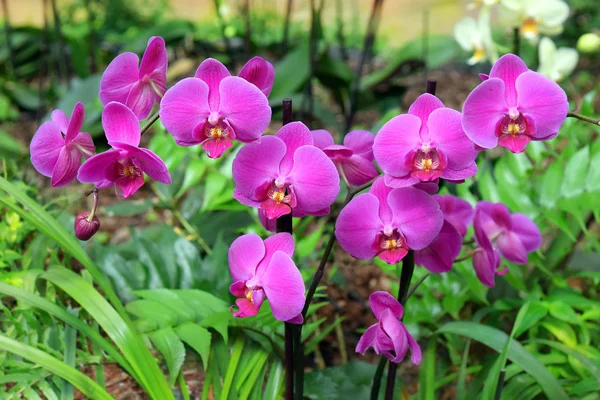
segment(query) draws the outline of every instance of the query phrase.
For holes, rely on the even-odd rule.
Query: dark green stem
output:
[[[567,115],[567,117],[575,118],[595,125],[600,126],[600,120],[595,119],[578,113],[573,111],[569,111]]]
[[[376,400],[378,399],[381,383],[381,381],[385,367],[387,359],[385,357],[381,357],[376,371],[375,373],[373,382],[371,390],[371,395],[370,400]]]

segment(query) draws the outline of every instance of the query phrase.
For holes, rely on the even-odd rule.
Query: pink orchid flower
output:
[[[514,153],[521,153],[530,141],[548,140],[556,136],[567,115],[569,106],[566,94],[558,84],[537,72],[530,71],[520,57],[508,53],[496,61],[488,77],[468,95],[463,107],[463,127],[467,135],[476,145],[487,149],[494,148],[499,144]]]
[[[99,97],[103,105],[115,101],[123,104],[132,110],[139,120],[145,119],[151,111],[155,101],[159,103],[166,90],[166,76],[168,61],[165,43],[163,37],[150,37],[140,65],[137,54],[130,52],[122,53],[113,60],[106,69],[101,79]]]
[[[468,226],[472,223],[474,211],[472,206],[466,201],[460,198],[449,195],[434,195],[433,197],[438,203],[443,214],[444,222],[438,236],[425,248],[415,252],[415,263],[426,268],[432,273],[439,273],[451,271],[455,258],[460,254],[462,247],[462,240],[466,233]]]
[[[277,218],[291,212],[295,218],[307,215],[321,216],[329,213],[330,206],[335,200],[339,192],[339,177],[333,162],[318,148],[314,146],[312,137],[308,128],[300,122],[292,122],[282,127],[275,136],[264,136],[260,143],[246,145],[239,151],[232,165],[233,179],[236,185],[233,195],[241,203],[258,209],[263,221],[268,220],[272,221],[271,225],[265,225],[269,230]]]
[[[292,235],[288,233],[277,233],[263,241],[257,234],[247,234],[237,238],[232,244],[228,253],[230,271],[234,282],[230,287],[230,292],[237,297],[236,306],[232,306],[232,314],[237,317],[249,317],[257,314],[266,296],[269,301],[274,317],[279,320],[295,323],[302,323],[303,319],[301,314],[305,300],[305,287],[303,279],[298,269],[291,258],[294,251],[294,241]]]
[[[368,131],[360,130],[355,130],[348,133],[344,138],[344,145],[336,145],[331,134],[325,130],[315,130],[310,132],[313,137],[315,146],[321,149],[334,163],[343,174],[351,185],[358,186],[362,185],[377,177],[378,172],[373,164],[374,158],[372,149],[375,136]]]
[[[437,201],[444,215],[444,219],[450,223],[460,234],[463,239],[467,232],[468,227],[470,226],[473,220],[475,211],[469,202],[461,198],[450,195],[435,195],[434,197]]]
[[[541,234],[538,227],[526,215],[519,213],[511,214],[506,206],[501,203],[494,203],[482,201],[477,204],[476,209],[478,213],[474,220],[474,227],[480,226],[493,244],[495,243],[501,255],[509,261],[518,264],[526,264],[528,254],[536,250],[541,246],[542,240]]]
[[[121,103],[111,102],[105,108],[102,114],[102,123],[108,142],[112,149],[92,157],[81,166],[78,173],[78,180],[84,183],[94,183],[100,188],[115,186],[115,191],[120,197],[127,198],[136,192],[144,183],[144,173],[158,182],[170,184],[171,178],[166,166],[159,156],[147,149],[139,147],[141,136],[139,120],[131,110]]]
[[[493,245],[483,228],[481,224],[475,222],[474,226],[475,238],[477,246],[472,258],[473,266],[478,279],[486,286],[491,287],[495,287],[495,275],[502,276],[508,272],[508,268],[500,269],[501,263],[501,259],[497,249]],[[475,217],[478,222],[481,212],[481,210],[476,210]]]
[[[376,354],[382,354],[391,361],[398,364],[405,356],[409,348],[411,352],[411,360],[413,364],[418,365],[421,361],[421,351],[418,344],[408,331],[406,327],[401,321],[403,314],[403,306],[392,296],[388,292],[379,291],[372,293],[369,297],[369,302],[372,310],[378,320],[377,323],[369,327],[361,337],[358,343],[355,351],[364,355],[367,349],[372,348]]]
[[[383,178],[379,178],[373,184],[369,193],[365,193],[356,197],[341,211],[336,223],[335,234],[342,248],[356,258],[363,259],[369,259],[376,256],[390,264],[398,263],[410,250],[420,250],[426,247],[438,236],[443,224],[443,216],[438,204],[433,198],[424,191],[410,187],[393,189],[385,185]]]
[[[219,158],[223,152],[231,147],[234,139],[244,143],[258,142],[269,124],[271,117],[271,109],[264,92],[270,92],[269,76],[273,75],[272,66],[260,67],[260,61],[250,61],[242,71],[245,77],[254,81],[250,82],[242,77],[232,77],[226,67],[217,60],[207,59],[198,67],[194,78],[184,79],[168,90],[161,102],[160,116],[163,124],[169,133],[174,136],[177,144],[184,146],[201,145],[210,158]]]
[[[275,72],[273,65],[260,57],[256,56],[251,59],[243,66],[238,75],[238,76],[255,85],[268,97],[271,91],[274,82]]]
[[[386,184],[393,187],[406,187],[422,182],[430,182],[440,178],[455,181],[461,181],[474,175],[478,171],[475,162],[477,155],[474,145],[465,134],[461,125],[461,113],[445,107],[438,98],[430,94],[422,94],[410,107],[408,113],[394,117],[381,128],[375,138],[373,149],[375,159],[384,172]]]
[[[36,170],[43,175],[51,178],[51,183],[53,187],[65,186],[74,180],[81,165],[81,159],[91,157],[95,152],[95,147],[91,136],[87,133],[80,132],[85,116],[85,111],[82,103],[76,103],[70,120],[62,110],[54,110],[51,115],[51,120],[42,124],[35,134],[30,145],[31,161]]]

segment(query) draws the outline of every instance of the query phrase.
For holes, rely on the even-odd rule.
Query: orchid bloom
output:
[[[538,72],[556,82],[558,82],[569,76],[573,72],[577,65],[579,59],[579,55],[576,49],[572,48],[562,47],[557,49],[555,44],[548,36],[541,39],[539,46],[539,67]]]
[[[426,268],[432,273],[436,273],[447,272],[451,270],[455,258],[460,254],[462,247],[462,240],[466,233],[468,226],[472,223],[474,211],[472,206],[466,201],[460,198],[449,195],[440,196],[435,194],[433,197],[437,201],[444,216],[444,222],[438,236],[425,248],[415,252],[415,263]]]
[[[62,110],[54,110],[51,115],[51,120],[42,124],[35,134],[30,145],[31,161],[35,169],[44,176],[51,177],[51,183],[53,187],[65,186],[74,180],[81,165],[81,159],[91,157],[95,152],[95,147],[91,136],[87,133],[80,132],[85,116],[85,111],[82,103],[76,103],[70,120]]]
[[[294,241],[292,235],[288,233],[277,233],[263,241],[257,234],[247,234],[238,238],[232,243],[228,254],[230,271],[234,282],[230,287],[230,292],[237,297],[236,305],[231,308],[232,314],[237,317],[249,317],[257,314],[266,296],[269,301],[273,314],[276,319],[293,323],[302,323],[303,319],[301,314],[305,300],[305,287],[303,279],[298,269],[291,258],[294,251]]]
[[[342,248],[356,258],[363,259],[369,259],[376,256],[390,264],[398,263],[410,250],[420,250],[426,247],[438,236],[443,224],[443,216],[438,204],[430,195],[423,191],[412,187],[393,189],[385,185],[383,178],[378,178],[371,187],[369,193],[361,194],[350,201],[341,212],[336,222],[335,234]]]
[[[151,111],[155,101],[159,103],[166,90],[166,76],[168,61],[164,38],[160,37],[150,37],[140,65],[137,54],[130,52],[122,53],[113,60],[106,69],[101,79],[99,97],[103,105],[115,101],[123,104],[132,110],[139,120],[145,119]]]
[[[102,114],[102,123],[108,143],[113,148],[90,158],[79,168],[78,179],[84,183],[95,183],[98,188],[103,188],[115,185],[115,191],[120,197],[127,198],[136,192],[144,183],[144,173],[158,182],[170,184],[171,180],[167,167],[158,155],[147,149],[139,147],[141,136],[139,120],[131,110],[121,103],[111,102],[105,108]]]
[[[479,8],[479,7],[488,8],[496,4],[500,3],[501,0],[474,0],[467,4],[466,8],[469,10],[473,10]]]
[[[540,34],[555,35],[562,33],[563,25],[569,14],[569,7],[565,1],[561,0],[502,0],[501,3],[504,12],[503,19],[509,22],[514,26],[519,27],[522,36],[532,41],[537,42]]]
[[[258,142],[269,124],[271,117],[271,111],[266,95],[272,86],[273,68],[266,61],[254,58],[242,69],[240,77],[233,77],[222,63],[213,59],[208,59],[201,63],[193,78],[184,79],[168,90],[161,102],[160,114],[162,123],[170,134],[174,136],[177,144],[184,146],[191,146],[200,144],[210,158],[218,158],[232,146],[232,141],[237,140],[244,143]]]
[[[333,162],[347,180],[350,185],[359,186],[364,184],[377,177],[378,172],[373,163],[374,160],[372,148],[375,136],[368,131],[360,130],[355,130],[348,133],[344,138],[344,145],[336,145],[331,134],[325,130],[315,130],[310,132],[313,137],[315,146],[321,149]]]
[[[454,32],[455,37],[460,46],[467,52],[472,52],[472,57],[466,62],[470,65],[472,65],[489,60],[493,63],[498,59],[498,53],[492,38],[490,22],[490,11],[488,7],[481,10],[477,21],[469,16],[461,20],[455,25]]]
[[[530,141],[548,140],[556,136],[560,127],[566,118],[569,106],[566,94],[559,85],[537,72],[530,71],[520,58],[512,54],[507,54],[500,58],[493,67],[488,78],[471,92],[464,103],[462,125],[468,137],[478,146],[487,149],[500,145],[507,148],[514,153],[521,153]]]
[[[526,215],[519,213],[511,214],[506,206],[501,203],[494,203],[483,201],[477,204],[476,210],[479,211],[478,216],[474,220],[474,226],[480,225],[492,243],[496,244],[501,255],[507,260],[517,264],[527,264],[527,254],[536,250],[541,246],[542,240],[541,234],[538,227]]]
[[[361,337],[356,348],[356,352],[364,355],[367,349],[372,347],[376,354],[380,354],[388,358],[391,362],[398,363],[404,358],[409,348],[411,352],[411,362],[416,365],[420,364],[421,360],[421,351],[418,344],[408,331],[406,327],[401,321],[403,314],[403,307],[396,299],[387,292],[379,291],[372,293],[369,297],[369,302],[372,310],[378,320],[377,323],[369,327]]]
[[[495,276],[497,275],[502,276],[508,272],[508,268],[499,269],[501,262],[500,256],[481,225],[477,223],[474,226],[475,238],[477,246],[474,253],[473,252],[472,260],[476,275],[483,284],[489,287],[495,287]],[[475,214],[476,220],[479,220],[480,215],[483,211],[477,210]]]
[[[445,107],[438,98],[430,94],[422,94],[410,107],[408,113],[394,117],[383,126],[375,138],[373,149],[375,159],[384,172],[386,184],[393,187],[401,187],[410,186],[420,182],[430,182],[440,178],[455,181],[460,181],[472,176],[478,171],[475,162],[477,155],[474,145],[465,134],[461,125],[461,113]]]
[[[291,213],[295,217],[310,215],[321,216],[329,213],[330,206],[335,200],[339,192],[339,176],[333,163],[320,149],[315,146],[309,129],[300,122],[292,122],[282,127],[275,136],[264,136],[260,143],[246,145],[239,151],[232,165],[233,179],[236,185],[233,196],[243,204],[259,209],[259,216],[268,229],[272,229],[276,219],[283,215]]]

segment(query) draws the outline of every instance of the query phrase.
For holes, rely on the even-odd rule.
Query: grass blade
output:
[[[91,379],[74,368],[44,352],[33,347],[24,344],[0,334],[0,349],[7,351],[24,358],[35,363],[66,380],[74,386],[88,398],[92,399],[107,400],[113,400],[113,397]]]

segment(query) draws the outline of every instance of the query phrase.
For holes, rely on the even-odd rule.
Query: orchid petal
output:
[[[83,183],[98,183],[103,181],[107,178],[105,173],[107,166],[116,161],[120,158],[120,152],[117,150],[111,150],[98,154],[91,157],[80,166],[77,176],[78,180]]]
[[[260,280],[264,291],[270,303],[273,314],[276,319],[283,321],[289,320],[297,316],[303,310],[305,299],[305,286],[300,272],[290,257],[282,251],[276,251],[273,255],[269,264]]]
[[[384,226],[379,216],[379,201],[375,195],[368,193],[364,193],[354,198],[342,209],[336,222],[335,234],[338,241],[343,249],[349,253],[354,257],[361,259],[370,259],[375,255],[372,248],[372,245],[376,238],[378,233],[383,230]]]
[[[508,107],[505,100],[505,85],[503,81],[497,78],[491,78],[483,82],[472,91],[468,96],[463,106],[462,123],[463,128],[468,138],[477,145],[487,149],[495,147],[498,141],[497,134],[501,120],[508,112]]]
[[[323,129],[319,129],[317,130],[312,130],[311,132],[312,138],[313,136],[314,145],[322,150],[327,147],[335,144],[334,140],[331,134],[327,131]]]
[[[419,133],[421,125],[421,120],[417,117],[411,114],[404,114],[395,117],[385,124],[376,135],[373,146],[373,151],[375,159],[384,172],[395,177],[403,177],[411,172],[406,168],[404,160],[408,153],[420,147],[420,143]]]
[[[434,145],[446,155],[448,160],[447,168],[454,170],[461,170],[471,165],[477,157],[478,153],[475,149],[473,143],[466,135],[462,127],[461,118],[461,114],[457,111],[447,108],[440,108],[435,110],[430,114],[428,122],[430,138]]]
[[[212,58],[208,58],[202,62],[195,73],[194,77],[203,80],[208,86],[208,101],[211,111],[217,111],[219,107],[220,99],[219,85],[223,79],[230,76],[230,74],[226,67],[220,62]]]
[[[102,123],[108,143],[114,142],[125,143],[136,147],[140,144],[141,134],[139,120],[131,110],[121,103],[111,102],[104,109],[102,115]]]
[[[52,178],[52,187],[59,187],[64,186],[70,183],[75,179],[78,170],[81,164],[81,154],[77,148],[68,145],[61,148],[56,164],[53,169]]]
[[[372,310],[374,314],[377,319],[381,319],[382,315],[385,310],[389,309],[395,317],[401,319],[403,316],[403,308],[399,301],[390,294],[386,292],[382,291],[372,292],[369,298],[369,303]]]
[[[131,87],[134,83],[138,81],[139,74],[138,67],[139,59],[137,55],[131,52],[127,52],[117,56],[109,65],[104,72],[101,79],[99,97],[102,104],[106,105],[112,101],[116,101],[125,104]]]
[[[156,71],[160,72],[162,74],[166,74],[167,68],[168,60],[165,42],[163,38],[159,36],[152,36],[149,40],[141,62],[138,75],[140,80]]]
[[[83,104],[79,101],[75,106],[65,134],[65,143],[68,144],[78,135],[81,130],[85,117],[85,110]]]
[[[264,242],[257,234],[246,234],[235,239],[229,248],[228,257],[228,261],[231,275],[234,282],[239,281],[245,281],[249,280],[255,276],[256,268],[260,262],[264,257],[266,251]]]
[[[489,75],[490,79],[497,78],[501,79],[504,83],[506,103],[510,108],[517,106],[518,89],[516,85],[517,78],[522,74],[529,71],[526,65],[521,58],[513,54],[506,54],[498,59],[493,66]]]
[[[280,174],[285,176],[289,174],[293,167],[294,161],[294,155],[299,147],[307,145],[312,146],[314,143],[309,129],[301,122],[292,122],[285,125],[277,132],[276,136],[284,142],[287,150],[285,155],[281,161],[279,169],[280,169]]]
[[[66,145],[58,125],[52,121],[47,121],[40,126],[36,132],[31,142],[30,147],[31,161],[35,169],[41,174],[48,177],[52,176],[54,168],[62,148]]]
[[[352,150],[355,154],[360,156],[371,162],[375,161],[374,160],[373,151],[373,147],[375,136],[370,132],[363,130],[353,130],[347,134],[344,138],[344,145]]]
[[[273,65],[260,57],[253,57],[243,66],[238,75],[240,77],[255,85],[268,97],[271,91],[274,82],[275,72]]]

